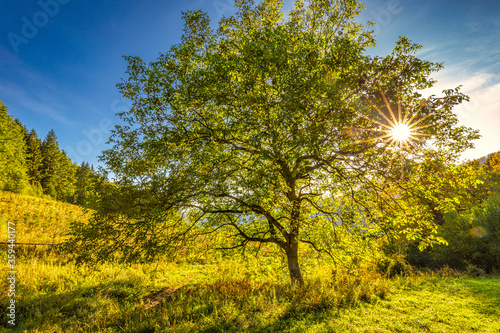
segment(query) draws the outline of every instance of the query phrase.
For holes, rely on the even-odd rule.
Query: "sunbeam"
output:
[[[370,138],[366,138],[356,141],[356,144],[371,142],[378,142],[383,144],[385,148],[383,155],[389,150],[395,151],[399,151],[402,174],[403,179],[404,164],[403,152],[412,153],[418,149],[418,142],[422,142],[424,136],[432,136],[432,134],[424,133],[421,131],[434,125],[428,124],[423,125],[423,121],[428,118],[431,114],[421,116],[422,109],[427,105],[428,101],[426,100],[421,101],[413,110],[411,109],[404,110],[400,101],[398,100],[397,111],[392,109],[388,100],[383,91],[380,91],[384,103],[387,110],[384,114],[381,107],[377,106],[372,100],[367,100],[373,108],[383,119],[378,120],[362,115],[362,117],[374,124],[376,128],[371,128],[368,130],[377,134]]]

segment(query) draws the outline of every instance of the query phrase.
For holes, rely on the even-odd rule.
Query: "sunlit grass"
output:
[[[121,266],[109,264],[77,267],[72,264],[62,265],[56,261],[29,259],[19,265],[18,330],[30,332],[427,332],[498,332],[500,326],[497,319],[500,315],[500,279],[494,278],[441,277],[430,275],[397,278],[389,281],[373,271],[360,271],[358,275],[349,274],[326,265],[309,266],[306,285],[302,288],[291,285],[278,260],[268,258],[260,259],[236,256],[216,259],[204,264],[194,263]],[[150,294],[167,288],[175,288],[174,292],[166,297],[163,304],[149,309],[143,307]],[[0,315],[4,317],[5,301],[2,301]]]
[[[40,243],[59,243],[64,239],[64,235],[69,231],[69,223],[73,221],[83,221],[88,218],[83,208],[77,206],[48,199],[31,196],[0,191],[0,242],[5,242],[7,239],[7,222],[11,222],[15,224],[17,242]]]
[[[114,265],[85,266],[77,267],[72,264],[62,265],[56,261],[30,259],[18,264],[19,280],[19,328],[32,332],[74,332],[81,331],[86,332],[117,331],[138,332],[145,328],[181,332],[196,332],[211,329],[226,331],[251,331],[270,325],[276,329],[284,328],[296,319],[305,316],[375,301],[389,293],[391,283],[374,272],[357,276],[343,272],[334,272],[330,266],[326,266],[307,269],[308,281],[302,289],[291,285],[279,259],[235,256],[234,258],[222,258],[203,264],[185,264],[134,265],[130,266]],[[144,304],[148,296],[157,291],[173,287],[177,290],[161,305],[146,311]],[[3,301],[1,313],[5,307]]]

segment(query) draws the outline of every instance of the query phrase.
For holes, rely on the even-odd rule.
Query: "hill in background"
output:
[[[16,242],[45,243],[59,243],[64,239],[64,235],[69,231],[70,222],[75,221],[87,221],[88,215],[82,207],[50,199],[9,192],[0,191],[0,242],[5,242],[7,239],[7,222],[15,223],[16,235]]]

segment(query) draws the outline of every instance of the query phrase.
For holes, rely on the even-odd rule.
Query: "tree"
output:
[[[56,191],[57,195],[56,199],[61,201],[68,202],[74,202],[75,187],[76,177],[75,175],[78,169],[78,165],[74,164],[71,160],[66,154],[64,150],[59,151],[59,159],[60,163],[56,166],[58,167],[56,172],[57,176],[56,181]]]
[[[497,173],[500,173],[500,151],[492,154],[488,158],[486,162],[485,163],[484,167],[489,171]]]
[[[45,194],[51,195],[54,198],[61,201],[72,201],[71,198],[74,193],[75,174],[78,167],[77,165],[73,164],[64,151],[59,149],[56,135],[54,131],[51,129],[42,143],[41,149],[43,157],[43,162],[42,185]]]
[[[25,146],[23,134],[23,127],[19,125],[18,121],[14,119],[9,115],[7,107],[0,102],[0,189],[18,192],[22,192],[27,185],[25,153],[26,148]]]
[[[27,150],[26,159],[28,170],[28,175],[30,182],[32,186],[41,186],[42,176],[43,159],[42,152],[42,141],[38,137],[36,132],[33,128],[25,137],[26,144]]]
[[[42,143],[41,149],[43,157],[43,163],[41,184],[45,194],[47,194],[55,198],[57,197],[56,189],[55,188],[57,173],[56,171],[60,162],[59,145],[58,147],[57,137],[54,131],[50,130],[45,138]]]
[[[78,167],[75,176],[75,198],[74,203],[78,205],[86,205],[92,195],[92,185],[95,180],[96,176],[91,168],[88,163],[84,162]]]
[[[257,5],[251,0],[236,1],[238,12],[235,16],[222,19],[217,29],[212,31],[208,16],[198,11],[184,13],[184,34],[180,43],[148,65],[138,57],[127,57],[129,78],[118,85],[122,94],[133,101],[132,110],[118,114],[126,124],[117,127],[110,140],[114,148],[103,153],[102,159],[114,175],[114,185],[101,195],[100,207],[92,222],[77,227],[71,242],[80,244],[82,252],[103,258],[110,255],[110,249],[125,251],[128,257],[147,257],[155,247],[162,244],[161,237],[181,237],[197,227],[207,232],[232,230],[226,248],[243,247],[250,243],[274,244],[285,252],[292,283],[303,283],[299,262],[299,244],[305,243],[320,251],[332,254],[332,244],[324,241],[325,235],[335,233],[335,227],[350,231],[373,223],[386,226],[396,220],[404,226],[404,220],[418,216],[405,213],[400,202],[411,197],[420,164],[438,157],[449,166],[477,135],[474,130],[457,126],[457,118],[450,109],[466,98],[458,89],[446,91],[443,97],[432,96],[422,101],[419,91],[435,84],[429,75],[442,65],[417,59],[414,55],[419,46],[402,38],[390,56],[371,58],[363,52],[374,44],[373,34],[355,20],[363,7],[355,0],[334,1],[316,0],[307,5],[298,0],[286,19],[282,12],[282,2],[266,0]],[[391,145],[390,134],[381,135],[390,124],[389,114],[400,107],[420,123],[414,130],[423,133],[412,144]],[[424,214],[420,226],[433,226],[433,219]],[[171,226],[177,226],[173,234],[163,231]],[[385,212],[391,212],[392,221],[385,217]]]

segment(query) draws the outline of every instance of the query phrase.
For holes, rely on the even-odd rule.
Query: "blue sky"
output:
[[[181,11],[199,8],[209,13],[214,25],[222,15],[229,15],[234,10],[231,0],[140,1],[122,0],[17,0],[0,2],[2,17],[0,24],[0,100],[9,107],[10,113],[21,120],[29,129],[34,128],[42,139],[51,128],[56,132],[60,145],[76,163],[86,161],[97,165],[97,157],[106,146],[109,131],[118,120],[115,113],[125,110],[130,104],[120,96],[115,86],[125,75],[126,63],[121,57],[125,55],[137,55],[149,62],[180,40],[182,29]],[[438,94],[444,89],[462,84],[464,92],[470,95],[472,101],[457,108],[456,112],[462,124],[478,129],[483,136],[476,144],[476,149],[465,153],[463,158],[476,158],[500,149],[500,0],[467,1],[461,0],[369,0],[360,19],[377,21],[377,47],[368,52],[373,55],[388,54],[401,34],[424,46],[420,54],[421,58],[444,63],[445,69],[434,76],[438,81],[436,88],[428,92]],[[285,8],[290,8],[293,1],[285,0]]]

